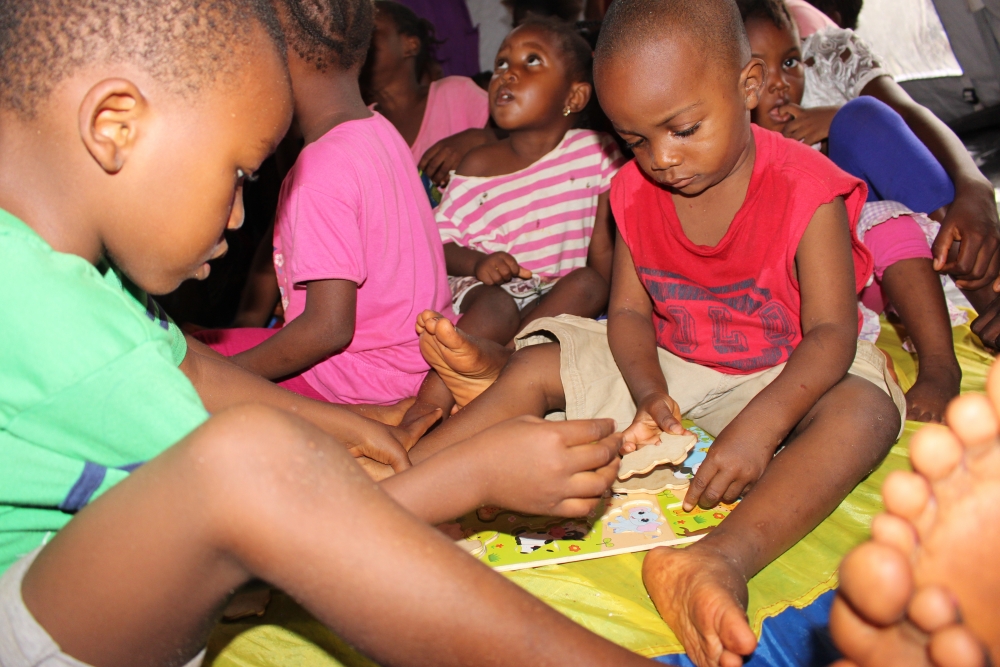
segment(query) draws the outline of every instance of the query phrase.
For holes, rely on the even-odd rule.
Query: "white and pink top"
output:
[[[436,219],[443,243],[454,243],[486,253],[506,252],[544,281],[553,281],[585,265],[596,216],[599,195],[609,190],[611,179],[626,161],[610,135],[587,130],[569,130],[557,147],[529,167],[507,175],[487,177],[474,177],[452,174],[450,183],[436,212]]]

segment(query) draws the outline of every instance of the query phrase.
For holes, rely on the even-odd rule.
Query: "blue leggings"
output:
[[[930,213],[952,202],[955,195],[953,183],[938,161],[913,133],[898,113],[882,102],[870,96],[861,96],[845,104],[835,115],[829,131],[828,156],[841,169],[865,181],[868,187],[868,201],[890,200],[900,202],[915,212]]]

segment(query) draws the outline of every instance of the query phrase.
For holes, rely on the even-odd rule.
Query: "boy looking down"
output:
[[[410,451],[413,462],[510,416],[564,411],[567,419],[611,417],[624,432],[623,453],[656,441],[661,432],[682,433],[681,416],[687,416],[718,437],[684,497],[685,509],[744,499],[726,521],[701,541],[684,550],[655,549],[644,560],[644,582],[658,609],[698,665],[740,665],[757,643],[746,620],[747,580],[818,525],[881,460],[900,432],[904,400],[874,345],[858,342],[857,294],[872,272],[872,259],[854,233],[865,195],[865,186],[807,147],[749,124],[764,77],[763,62],[752,58],[738,9],[731,0],[616,0],[605,18],[595,56],[595,85],[602,107],[636,156],[612,182],[611,204],[618,227],[608,324],[566,316],[537,320],[518,337],[518,351],[507,361],[496,348],[471,339],[442,319],[423,314],[425,355],[467,376],[472,387],[497,379],[466,408]]]
[[[562,664],[569,650],[579,651],[578,665],[642,664],[646,661],[584,630],[464,554],[423,522],[440,523],[488,502],[524,512],[581,516],[592,510],[617,473],[619,440],[608,420],[555,425],[522,418],[375,485],[353,461],[347,438],[333,436],[350,416],[305,403],[185,342],[147,294],[172,291],[183,279],[207,276],[209,259],[224,252],[223,231],[242,223],[241,187],[289,128],[293,106],[282,34],[267,0],[0,0],[0,312],[0,543],[0,663],[5,667],[199,664],[208,635],[232,591],[256,577],[283,589],[351,643],[384,665]],[[506,646],[504,653],[482,652],[482,644]]]

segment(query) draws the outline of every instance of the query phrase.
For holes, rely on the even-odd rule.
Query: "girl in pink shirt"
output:
[[[275,223],[274,262],[286,318],[286,326],[271,335],[258,337],[259,344],[232,357],[246,369],[273,380],[294,376],[329,402],[388,404],[416,394],[429,368],[421,355],[414,326],[416,315],[426,308],[443,308],[446,315],[451,310],[442,249],[433,216],[406,143],[388,120],[368,109],[361,96],[357,78],[369,44],[373,16],[369,15],[366,28],[345,33],[333,52],[322,43],[311,43],[308,30],[291,37],[288,52],[297,121],[307,143],[282,186]],[[359,11],[375,12],[361,2]]]
[[[435,71],[434,47],[437,43],[433,26],[406,6],[392,0],[375,0],[376,16],[371,48],[361,76],[364,99],[394,125],[409,146],[415,163],[437,185],[446,185],[448,172],[456,167],[469,149],[496,139],[492,130],[485,127],[489,118],[487,94],[468,77],[450,76],[433,82]]]

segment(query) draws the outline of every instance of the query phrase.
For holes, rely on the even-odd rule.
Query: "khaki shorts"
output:
[[[553,318],[542,318],[531,323],[516,339],[517,349],[537,344],[556,342],[560,345],[560,373],[566,400],[565,419],[612,418],[620,431],[632,423],[637,408],[609,348],[606,323],[569,315],[562,315]],[[713,435],[718,435],[747,405],[763,389],[781,373],[784,364],[751,374],[741,375],[723,373],[682,359],[658,347],[659,364],[667,381],[670,395],[678,404],[682,415]],[[903,392],[888,372],[884,355],[870,342],[859,341],[856,356],[848,372],[869,381],[891,397],[901,416],[900,435],[905,421],[906,407]]]
[[[41,547],[23,557],[8,569],[0,579],[0,667],[89,667],[88,665],[62,652],[57,644],[34,618],[24,603],[21,594],[21,584],[25,574],[41,549]],[[205,654],[204,650],[184,667],[198,667],[202,664]]]

